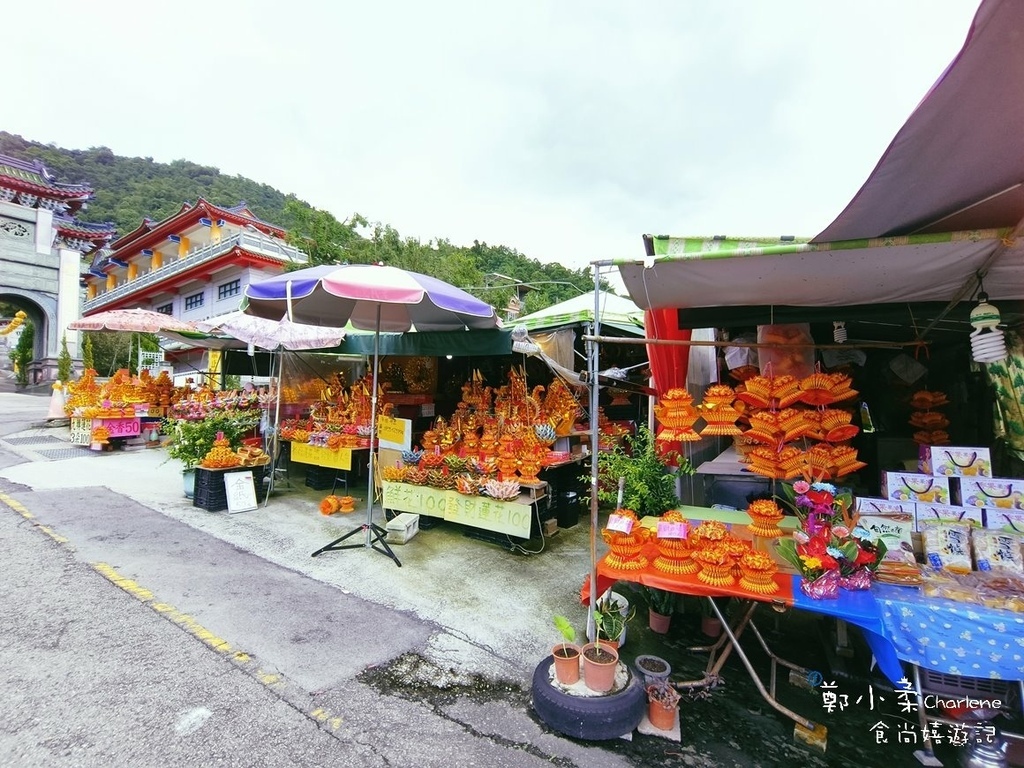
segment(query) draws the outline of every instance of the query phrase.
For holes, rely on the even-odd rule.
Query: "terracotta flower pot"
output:
[[[649,608],[649,625],[651,630],[660,634],[665,634],[669,631],[671,619],[671,615],[660,614]]]
[[[612,689],[618,667],[619,657],[617,650],[609,647],[606,642],[602,642],[598,648],[593,642],[584,645],[582,651],[584,684],[591,690],[597,692],[606,692]]]
[[[553,647],[552,655],[554,660],[555,673],[557,681],[564,685],[572,685],[580,680],[580,659],[581,651],[578,645],[570,643],[561,643]]]
[[[701,621],[701,631],[707,636],[713,638],[718,638],[722,631],[721,621],[716,616],[702,616]]]
[[[648,718],[653,726],[658,729],[667,731],[673,729],[675,725],[676,713],[678,709],[678,704],[670,705],[666,705],[661,702],[654,700],[649,700],[648,705]]]

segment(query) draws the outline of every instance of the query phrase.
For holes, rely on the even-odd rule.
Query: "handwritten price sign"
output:
[[[93,420],[93,427],[101,426],[107,429],[110,437],[128,437],[140,435],[141,431],[140,418],[134,418],[108,419],[99,419]]]

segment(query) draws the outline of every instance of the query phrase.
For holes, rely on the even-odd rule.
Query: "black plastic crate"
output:
[[[264,482],[267,471],[268,465],[248,467],[240,467],[224,470],[210,470],[199,467],[196,468],[196,482],[193,500],[193,506],[210,511],[221,511],[228,508],[224,479],[227,474],[238,472],[252,471],[256,501],[263,501],[266,497],[267,487]]]
[[[307,465],[305,473],[305,485],[316,490],[325,490],[329,489],[334,485],[335,477],[338,471],[337,469],[312,465]]]

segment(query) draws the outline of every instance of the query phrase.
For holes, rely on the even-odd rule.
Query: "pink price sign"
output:
[[[663,539],[687,539],[689,530],[688,522],[683,521],[675,522],[659,521],[657,525],[657,537]]]
[[[628,535],[631,532],[634,522],[633,518],[613,514],[609,516],[607,527],[609,530],[618,531]]]
[[[137,436],[141,434],[140,418],[99,419],[95,421],[93,426],[100,425],[108,430],[110,437],[126,437]]]

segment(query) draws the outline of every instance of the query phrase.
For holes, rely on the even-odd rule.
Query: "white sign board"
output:
[[[252,470],[242,472],[233,472],[225,473],[224,478],[227,503],[229,513],[234,513],[258,509]]]

